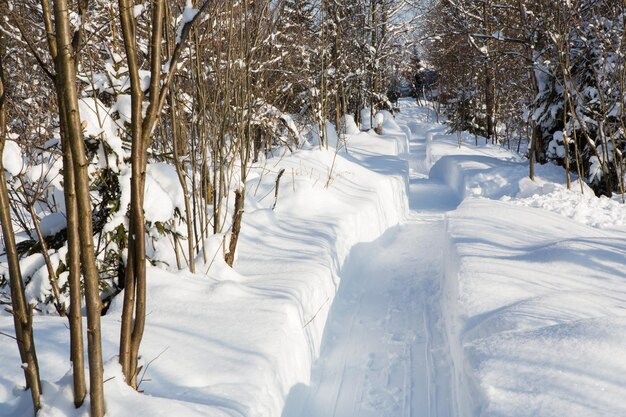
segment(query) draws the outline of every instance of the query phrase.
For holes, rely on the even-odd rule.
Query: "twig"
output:
[[[144,368],[138,384],[137,385],[137,390],[139,390],[139,387],[144,380],[145,375],[150,365],[169,349],[169,345],[161,352],[155,357],[150,361],[148,362]]]
[[[15,337],[11,335],[0,331],[0,335],[2,335],[10,338],[17,341],[18,339]]]
[[[327,297],[327,299],[322,304],[311,318],[311,319],[306,322],[303,327],[304,328],[308,326],[316,317],[323,307],[329,300],[329,297]]]
[[[205,275],[207,275],[218,254],[220,251],[220,249],[224,250],[224,246],[226,237],[227,237],[227,233],[232,229],[232,224],[226,231],[223,236],[221,244],[219,245],[212,258],[210,263],[209,263],[208,267],[205,272]]]
[[[279,190],[280,180],[285,171],[285,169],[283,168],[279,171],[275,184],[275,194],[274,192],[275,200],[273,206],[272,205],[272,210],[274,210],[276,206],[277,202],[278,194]]]

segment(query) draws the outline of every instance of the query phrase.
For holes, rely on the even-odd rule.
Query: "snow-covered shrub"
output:
[[[620,189],[623,172],[622,153],[626,147],[626,138],[623,133],[624,116],[622,109],[625,93],[622,75],[626,69],[621,41],[624,34],[624,16],[602,6],[589,7],[572,17],[575,21],[558,32],[549,33],[550,42],[536,59],[537,65],[536,75],[540,92],[535,99],[536,109],[532,117],[541,130],[542,140],[539,145],[540,151],[549,159],[564,165],[566,157],[570,165],[576,165],[597,194],[609,194]],[[562,142],[564,134],[570,141],[566,152]]]

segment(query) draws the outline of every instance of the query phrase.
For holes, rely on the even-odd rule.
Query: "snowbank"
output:
[[[246,206],[235,271],[223,263],[221,237],[213,237],[208,244],[206,264],[199,256],[197,274],[148,266],[147,323],[140,353],[144,367],[140,375],[142,396],[124,386],[116,361],[122,296],[117,297],[102,320],[104,358],[107,359],[105,391],[108,417],[177,415],[186,416],[279,416],[290,389],[298,384],[308,384],[313,361],[318,355],[326,319],[340,280],[342,267],[351,248],[357,243],[376,239],[386,230],[403,219],[408,209],[405,179],[394,171],[376,172],[367,165],[377,166],[383,161],[396,158],[397,150],[405,148],[406,137],[399,135],[381,136],[360,132],[355,139],[348,137],[349,153],[321,150],[301,151],[266,161],[251,172],[247,186]],[[36,316],[34,325],[44,387],[42,416],[85,416],[89,407],[74,410],[71,404],[68,352],[69,337],[65,319],[51,316]],[[0,337],[0,363],[5,364],[0,375],[0,416],[20,417],[30,413],[30,398],[13,387],[23,381],[17,349],[13,340]],[[149,192],[151,217],[156,221],[163,210],[169,212],[180,202],[173,176],[164,166],[153,164],[148,173],[154,180]],[[0,331],[11,334],[12,330],[10,316],[0,314]],[[276,176],[283,168],[284,172],[275,201]],[[376,149],[380,154],[370,154],[368,149]]]
[[[254,167],[248,178],[244,220],[235,270],[222,262],[223,236],[214,236],[207,242],[206,259],[196,258],[199,273],[148,267],[148,314],[142,354],[141,395],[124,385],[116,360],[121,297],[114,302],[102,322],[108,416],[279,416],[290,390],[309,383],[311,367],[319,352],[322,334],[349,252],[358,243],[374,240],[407,215],[407,190],[430,169],[429,191],[440,192],[449,186],[462,204],[447,214],[442,288],[433,290],[433,306],[442,306],[428,325],[431,337],[448,339],[431,351],[434,375],[446,373],[449,361],[452,369],[452,397],[443,399],[460,416],[506,417],[537,416],[626,416],[626,359],[622,353],[626,342],[626,289],[623,262],[626,252],[623,206],[613,200],[593,198],[584,187],[565,190],[563,171],[553,166],[538,166],[534,183],[526,178],[527,165],[508,150],[488,145],[474,146],[474,137],[445,134],[445,127],[430,123],[427,110],[407,124],[383,123],[383,134],[354,132],[337,151],[313,149],[271,159]],[[44,386],[42,416],[87,416],[88,406],[73,410],[70,393],[69,332],[63,319],[38,314],[34,324]],[[24,380],[19,365],[19,356],[13,339],[0,336],[0,415],[11,417],[30,415],[30,398],[15,386]],[[148,170],[154,186],[147,209],[155,221],[182,203],[173,170],[156,164]],[[408,152],[410,132],[427,160],[411,165],[402,154]],[[32,255],[23,271],[40,280],[41,255]],[[0,311],[0,332],[12,333],[12,319]],[[54,230],[55,219],[45,219],[46,229]],[[427,140],[426,152],[415,140]],[[277,195],[274,187],[282,171]],[[447,373],[434,384],[445,383]],[[425,193],[419,198],[438,198]]]
[[[468,199],[447,218],[450,260],[446,268],[444,308],[456,376],[458,415],[503,416],[611,416],[626,415],[626,406],[621,399],[626,397],[626,359],[622,353],[626,341],[626,287],[624,283],[623,260],[626,256],[626,235],[575,224],[568,218],[543,210],[487,200]]]
[[[587,187],[580,187],[574,177],[571,191],[566,189],[563,169],[551,165],[537,166],[535,182],[527,178],[528,166],[506,150],[487,145],[473,146],[473,138],[465,136],[460,148],[455,135],[447,135],[436,127],[426,134],[429,142],[430,177],[448,185],[463,203],[447,215],[446,228],[448,242],[441,302],[453,371],[456,416],[626,416],[626,407],[621,399],[626,397],[626,359],[622,354],[626,339],[626,288],[622,261],[626,256],[626,235],[623,228],[623,205],[611,200],[595,198]]]

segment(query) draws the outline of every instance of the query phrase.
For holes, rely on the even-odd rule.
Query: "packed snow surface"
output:
[[[382,126],[382,135],[357,129],[352,119],[344,119],[340,150],[311,148],[261,162],[249,176],[243,230],[234,270],[222,261],[223,236],[213,236],[207,243],[208,260],[196,259],[197,274],[164,266],[148,267],[148,316],[142,345],[141,395],[125,385],[116,359],[122,299],[117,297],[102,322],[107,416],[394,417],[415,415],[433,417],[626,416],[626,316],[626,286],[623,262],[626,256],[626,235],[622,203],[594,197],[574,179],[571,192],[565,188],[563,170],[553,166],[538,167],[535,182],[527,179],[528,162],[502,147],[474,143],[474,136],[448,134],[431,109],[418,107],[411,101],[400,101],[400,114],[378,113],[373,120]],[[39,416],[88,416],[88,404],[75,411],[72,405],[67,321],[51,315],[36,315],[34,326],[43,382],[43,406]],[[20,417],[32,414],[29,396],[20,387],[23,380],[17,348],[12,338],[0,336],[0,416]],[[180,189],[170,167],[156,164],[149,166],[150,188],[146,215],[156,222],[181,205]],[[11,316],[0,312],[0,333],[13,334]],[[32,258],[25,272],[36,275],[42,260]],[[56,230],[61,219],[45,219],[46,230]],[[276,176],[285,169],[275,200]],[[369,125],[369,109],[361,117]]]

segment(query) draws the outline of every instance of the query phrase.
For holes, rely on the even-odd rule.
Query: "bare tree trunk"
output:
[[[139,349],[145,326],[146,298],[146,263],[144,202],[145,192],[145,177],[147,165],[147,154],[153,131],[166,100],[186,40],[193,24],[212,3],[208,0],[203,3],[195,17],[185,23],[170,58],[169,69],[165,77],[161,77],[163,26],[165,12],[163,0],[152,1],[151,30],[151,38],[149,51],[150,75],[150,95],[145,117],[142,112],[143,93],[140,83],[138,57],[139,52],[136,36],[132,0],[119,0],[120,18],[129,73],[131,89],[131,135],[132,139],[131,158],[131,193],[128,244],[128,258],[124,286],[125,290],[122,317],[122,327],[120,335],[120,351],[119,359],[127,383],[136,389],[137,383]]]
[[[177,174],[178,179],[183,191],[185,210],[185,217],[187,233],[187,242],[188,264],[190,272],[195,274],[195,255],[193,233],[193,220],[190,202],[190,198],[186,180],[184,175],[185,169],[185,165],[181,160],[181,155],[179,147],[179,136],[183,129],[178,127],[177,106],[174,98],[170,93],[170,111],[172,126],[172,139],[174,159],[174,164]]]
[[[225,256],[225,260],[228,265],[232,267],[234,261],[236,248],[240,231],[243,214],[244,198],[244,190],[239,189],[235,191],[235,199],[234,210],[233,215],[231,236],[229,244],[229,250]]]
[[[100,298],[98,271],[96,267],[93,238],[92,213],[89,185],[88,162],[86,158],[79,110],[75,68],[67,0],[56,0],[54,4],[55,34],[58,53],[56,61],[57,75],[57,93],[63,103],[65,126],[69,148],[64,152],[71,152],[75,182],[76,202],[79,226],[80,257],[84,279],[85,294],[87,310],[87,331],[90,383],[90,404],[92,417],[101,417],[105,415],[103,384],[103,370],[100,319],[102,304]]]
[[[532,96],[533,103],[539,91],[539,88],[535,72],[534,63],[535,58],[531,42],[536,42],[532,39],[535,35],[531,32],[526,34],[528,38],[524,46],[525,59],[529,69],[528,74],[531,81],[533,97]],[[530,121],[529,154],[529,178],[534,181],[535,167],[535,148],[538,136],[541,136],[541,129],[532,118],[534,111],[531,111]],[[520,19],[524,27],[526,27],[529,20],[528,12],[526,8],[526,3],[522,0],[518,0],[517,3]]]
[[[568,121],[567,117],[568,113],[568,104],[569,100],[567,86],[564,89],[564,96],[563,107],[564,105],[563,118],[563,146],[565,150],[564,161],[566,174],[566,178],[567,190],[571,189],[570,161],[569,150],[569,144]]]
[[[371,58],[370,79],[370,129],[374,129],[373,121],[376,102],[375,99],[375,95],[377,87],[376,84],[376,57],[375,55]],[[376,52],[378,39],[377,32],[378,28],[377,13],[377,6],[378,0],[371,0],[371,22],[370,20],[371,28],[371,46]]]
[[[82,331],[82,304],[80,274],[80,252],[78,211],[76,199],[74,174],[72,169],[64,169],[63,175],[64,179],[64,191],[66,210],[68,247],[68,259],[70,298],[69,318],[70,334],[70,356],[73,367],[73,384],[74,404],[76,408],[82,406],[86,393],[86,385],[84,367],[84,351]],[[63,153],[63,167],[73,167],[72,153],[68,150]],[[68,145],[64,139],[65,133],[62,133],[63,149],[68,149]]]
[[[4,88],[4,75],[2,58],[5,52],[2,32],[0,32],[0,219],[9,269],[12,309],[16,338],[26,382],[26,387],[30,388],[35,414],[41,407],[40,398],[41,386],[32,325],[32,308],[27,304],[16,247],[15,236],[12,225],[9,197],[2,159],[7,133],[6,108],[6,96]]]
[[[342,115],[342,103],[340,93],[340,89],[339,80],[341,63],[340,62],[340,24],[341,18],[340,13],[341,9],[335,4],[332,8],[333,18],[334,22],[333,23],[334,29],[333,33],[334,39],[332,49],[332,55],[333,65],[335,72],[333,79],[333,83],[335,106],[335,126],[339,138],[346,132],[341,132],[340,120]]]
[[[175,93],[176,89],[174,86],[168,95],[170,108],[170,113],[172,133],[172,144],[174,164],[179,182],[183,191],[185,210],[185,217],[187,233],[188,266],[191,273],[195,273],[195,255],[193,234],[194,222],[191,209],[189,192],[185,176],[185,170],[186,164],[181,161],[182,154],[181,149],[181,144],[185,143],[185,138],[181,136],[185,129],[179,121],[178,114],[178,104]],[[170,32],[166,31],[166,38],[167,48],[170,55],[173,51],[173,45],[171,45]],[[169,21],[170,7],[167,7],[165,11]],[[176,250],[177,258],[178,260],[178,253]]]
[[[495,135],[495,99],[495,72],[493,68],[491,45],[490,40],[487,40],[485,46],[486,49],[484,83],[486,112],[486,126],[487,142],[491,141],[493,144]],[[483,1],[483,21],[485,33],[492,34],[491,25],[489,17],[490,0]]]
[[[120,16],[131,86],[131,131],[132,139],[131,162],[131,194],[128,248],[128,259],[124,284],[124,298],[121,329],[119,358],[126,381],[130,386],[136,387],[137,354],[134,347],[138,349],[137,336],[143,332],[144,316],[139,309],[135,312],[136,303],[145,306],[145,300],[139,301],[135,299],[139,292],[145,295],[145,282],[137,283],[145,280],[145,229],[143,207],[143,180],[145,173],[142,151],[144,147],[142,125],[142,108],[143,92],[140,87],[134,19],[132,12],[132,2],[128,0],[119,0]],[[163,2],[157,2],[155,9],[159,9]],[[158,83],[160,79],[160,70],[155,79]],[[157,94],[158,88],[157,84],[157,90],[152,90],[152,95]],[[151,88],[155,80],[151,79]],[[160,40],[156,43],[160,45]]]
[[[77,409],[83,404],[86,394],[86,383],[84,367],[84,352],[82,328],[82,304],[80,276],[80,252],[78,212],[75,189],[76,187],[73,168],[74,164],[67,136],[67,124],[64,98],[60,95],[62,90],[58,85],[58,76],[55,75],[55,83],[57,90],[57,101],[59,109],[60,132],[63,155],[63,166],[69,168],[63,170],[64,194],[66,209],[66,219],[67,227],[69,283],[70,303],[69,316],[70,338],[70,357],[73,367],[73,390],[74,404]],[[44,21],[50,53],[56,65],[57,61],[58,51],[52,20],[52,14],[48,0],[41,0]]]

